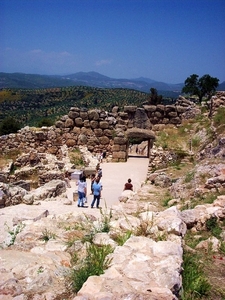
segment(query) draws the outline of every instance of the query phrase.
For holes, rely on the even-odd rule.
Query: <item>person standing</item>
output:
[[[77,183],[78,187],[78,207],[84,207],[84,201],[86,197],[87,189],[86,177],[84,176],[83,175]]]
[[[95,181],[96,177],[94,173],[91,175],[91,195],[93,195],[93,185]]]
[[[101,180],[102,176],[102,168],[99,168],[97,174],[98,179],[99,177],[99,182]]]
[[[97,208],[99,208],[100,201],[101,195],[102,186],[100,182],[100,178],[98,176],[93,184],[92,189],[93,187],[93,200],[91,204],[91,208],[93,208],[95,204],[95,200],[97,202],[96,205]]]

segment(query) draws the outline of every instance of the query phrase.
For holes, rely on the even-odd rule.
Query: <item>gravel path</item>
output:
[[[100,206],[109,208],[118,203],[118,198],[123,191],[124,185],[128,178],[131,178],[134,187],[134,191],[136,191],[140,188],[141,184],[146,178],[149,160],[146,158],[130,157],[127,162],[121,163],[102,163],[101,167],[103,172],[102,183],[103,187],[102,198],[100,204]],[[50,215],[55,215],[69,213],[73,212],[74,213],[80,214],[80,212],[89,213],[98,217],[100,216],[100,210],[90,208],[90,204],[93,196],[90,193],[90,179],[87,180],[88,190],[88,208],[77,208],[77,202],[72,201],[72,205],[66,205],[59,201],[39,201],[39,205],[29,205],[21,204],[0,209],[0,245],[4,241],[8,231],[13,227],[13,218],[32,219],[40,215],[43,211],[48,210]],[[75,180],[70,182],[72,187],[67,189],[67,196],[71,201],[73,198],[73,192],[77,190],[76,184]]]
[[[149,159],[141,157],[130,157],[127,162],[121,163],[109,163],[105,162],[101,164],[102,172],[103,172],[103,176],[101,180],[103,187],[101,203],[100,202],[101,206],[105,206],[105,203],[108,208],[118,203],[118,198],[121,194],[123,190],[125,184],[128,178],[131,178],[134,189],[135,192],[141,187],[141,183],[145,181],[147,173]],[[73,199],[73,191],[76,190],[76,184],[73,180],[71,183],[72,188],[68,189],[67,194],[69,199]],[[92,195],[90,195],[90,181],[88,178],[87,182],[88,190],[88,204],[89,206],[92,200]]]

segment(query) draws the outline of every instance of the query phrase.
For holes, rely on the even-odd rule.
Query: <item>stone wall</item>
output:
[[[127,152],[129,141],[127,135],[129,129],[137,128],[141,130],[149,131],[148,135],[154,140],[154,132],[162,129],[170,124],[175,125],[179,125],[184,118],[190,118],[201,112],[192,101],[191,102],[180,96],[175,105],[143,105],[143,107],[131,106],[125,106],[123,111],[119,111],[119,107],[114,107],[111,112],[104,111],[99,109],[88,110],[72,107],[67,115],[62,116],[52,127],[42,127],[41,129],[25,127],[16,134],[11,134],[4,136],[0,136],[0,148],[4,152],[20,149],[20,151],[27,152],[34,149],[40,153],[48,153],[56,155],[60,158],[63,156],[61,149],[62,145],[67,145],[69,149],[83,145],[87,146],[88,150],[94,153],[99,153],[106,149],[107,155],[111,153],[113,161],[126,161],[128,153]],[[220,98],[223,100],[225,93],[220,92]],[[139,137],[139,132],[136,136]]]

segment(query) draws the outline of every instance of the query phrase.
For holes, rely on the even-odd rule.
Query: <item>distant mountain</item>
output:
[[[45,75],[32,74],[16,73],[6,73],[0,72],[0,88],[19,88],[32,89],[51,88],[55,87],[78,86],[86,86],[102,88],[123,88],[132,89],[144,92],[149,93],[151,87],[157,89],[158,93],[164,96],[176,97],[181,91],[184,84],[183,83],[173,84],[166,83],[153,80],[148,78],[142,77],[131,79],[117,79],[108,77],[103,75],[96,72],[79,72],[72,74],[63,76],[59,75],[51,75],[53,76]],[[225,90],[224,86],[225,84],[224,82],[219,86],[218,90]],[[223,87],[220,89],[221,85]]]
[[[220,84],[219,85],[217,89],[219,91],[225,91],[225,81],[224,81]]]

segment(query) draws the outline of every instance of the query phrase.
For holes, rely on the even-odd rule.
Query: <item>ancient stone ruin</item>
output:
[[[93,153],[98,153],[104,150],[112,156],[112,161],[117,162],[122,162],[127,161],[129,145],[134,138],[140,141],[148,141],[148,146],[147,155],[148,155],[155,139],[155,131],[162,130],[165,126],[172,125],[177,125],[181,123],[182,119],[187,117],[189,112],[194,110],[195,105],[191,102],[182,97],[180,97],[175,105],[144,105],[143,107],[131,106],[125,106],[123,111],[119,111],[119,107],[115,107],[109,112],[98,109],[87,110],[75,107],[71,107],[68,115],[63,116],[56,122],[54,127],[46,128],[42,127],[41,129],[26,127],[22,129],[16,134],[12,134],[0,137],[0,147],[5,152],[14,149],[20,149],[21,151],[28,152],[33,149],[40,153],[48,153],[56,155],[60,158],[62,157],[61,148],[62,145],[67,145],[68,149],[83,145],[87,146],[88,150]],[[196,113],[200,113],[199,109],[195,109]]]

